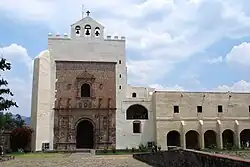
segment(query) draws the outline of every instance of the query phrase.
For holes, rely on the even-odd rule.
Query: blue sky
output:
[[[128,80],[130,84],[141,86],[141,85],[154,87],[158,89],[169,90],[208,91],[229,91],[250,92],[250,7],[250,0],[143,0],[120,0],[98,1],[76,0],[67,1],[63,0],[46,1],[42,0],[23,0],[22,2],[11,0],[0,3],[0,46],[2,55],[12,63],[13,69],[4,75],[8,80],[11,88],[15,94],[15,99],[18,103],[20,107],[17,109],[11,109],[12,112],[27,116],[30,116],[30,105],[32,77],[32,66],[34,57],[42,51],[47,49],[47,36],[49,32],[55,33],[58,32],[62,34],[69,31],[69,26],[75,22],[81,19],[81,4],[85,4],[85,11],[89,8],[92,17],[105,26],[105,35],[111,35],[126,36],[127,42],[127,52]]]

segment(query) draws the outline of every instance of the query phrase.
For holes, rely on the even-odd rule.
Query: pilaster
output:
[[[181,147],[184,149],[186,149],[186,143],[185,130],[185,122],[183,121],[181,121],[181,130],[180,128],[181,136]]]
[[[199,145],[201,149],[204,149],[205,148],[204,143],[204,132],[203,123],[204,125],[203,120],[199,120],[199,124],[200,136],[199,134],[200,138]]]
[[[217,139],[216,137],[217,141],[217,146],[219,149],[223,149],[223,142],[221,128],[221,121],[219,120],[217,120]]]

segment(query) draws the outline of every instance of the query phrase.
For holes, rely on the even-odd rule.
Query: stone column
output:
[[[223,142],[221,128],[221,121],[219,120],[217,120],[217,146],[219,149],[223,149]]]
[[[235,120],[234,133],[234,141],[236,148],[241,148],[240,137],[239,128],[239,124],[238,120]]]
[[[204,149],[205,148],[204,141],[204,133],[203,124],[203,120],[199,120],[200,136],[200,138],[199,145],[201,149]]]
[[[185,133],[185,129],[184,125],[185,127],[185,122],[183,121],[181,121],[181,126],[180,131],[181,135],[180,133],[181,139],[181,147],[184,149],[186,149],[186,142]]]

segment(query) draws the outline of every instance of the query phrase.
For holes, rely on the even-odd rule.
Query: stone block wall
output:
[[[136,154],[133,155],[133,158],[146,163],[154,167],[207,167],[220,167],[218,166],[227,167],[249,167],[250,165],[250,161],[238,158],[235,158],[223,155],[207,153],[198,151],[186,150],[171,150],[173,151],[168,151],[152,153]]]
[[[3,132],[3,134],[1,134],[0,139],[1,139],[0,143],[1,141],[0,145],[3,145],[4,152],[5,152],[11,149],[11,143],[10,139],[11,135],[11,132]]]

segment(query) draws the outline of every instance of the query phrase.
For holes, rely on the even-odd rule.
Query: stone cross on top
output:
[[[90,13],[90,12],[89,9],[86,13],[88,17]]]

